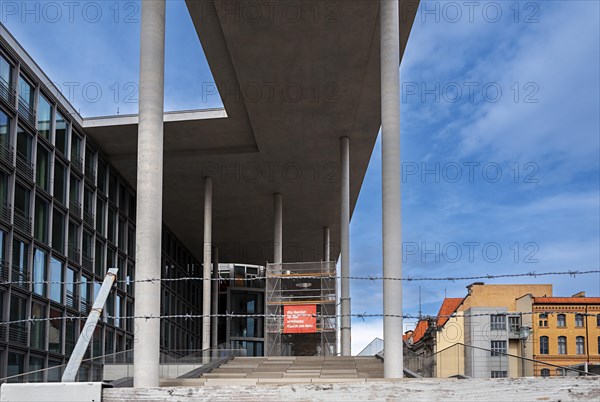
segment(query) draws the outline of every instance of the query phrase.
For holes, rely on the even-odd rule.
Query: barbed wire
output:
[[[464,318],[498,316],[518,316],[537,315],[544,314],[548,315],[559,314],[568,314],[579,315],[589,317],[597,317],[600,313],[600,308],[598,313],[590,313],[571,311],[554,310],[529,312],[510,312],[502,311],[486,313],[467,314],[427,315],[420,315],[406,314],[400,315],[372,313],[334,314],[309,314],[295,313],[289,314],[289,316],[300,317],[310,317],[331,319],[345,317],[354,317],[363,319],[368,318],[383,318],[387,317],[408,319],[431,320],[436,320],[440,318]],[[287,316],[284,314],[244,314],[226,313],[224,314],[184,314],[149,316],[141,316],[137,315],[129,316],[115,316],[107,315],[103,317],[106,319],[116,320],[145,319],[189,319],[210,318],[214,317],[221,318],[269,318],[280,320]],[[63,320],[86,320],[88,316],[62,316],[58,317],[37,318],[31,317],[26,319],[0,322],[0,326],[5,325]]]
[[[226,282],[231,281],[249,282],[270,279],[336,279],[362,280],[375,281],[385,280],[411,282],[426,281],[448,281],[453,282],[467,280],[494,279],[524,277],[563,276],[569,276],[573,278],[579,275],[600,274],[600,270],[568,270],[566,271],[536,272],[532,271],[525,273],[492,275],[490,274],[474,276],[436,277],[399,277],[363,276],[310,275],[295,275],[295,274],[275,276],[248,277],[238,278],[234,277],[226,278],[208,278],[205,280]],[[103,282],[90,279],[86,281],[40,281],[36,280],[30,281],[0,281],[0,285],[34,285],[38,284],[59,285],[101,284]],[[152,278],[132,280],[120,279],[115,281],[116,284],[121,283],[127,284],[140,283],[171,282],[190,281],[203,281],[203,277],[182,277],[180,278]]]

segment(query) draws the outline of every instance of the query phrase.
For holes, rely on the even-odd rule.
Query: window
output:
[[[62,303],[62,292],[63,290],[62,283],[56,283],[59,282],[63,282],[63,264],[55,258],[51,258],[50,267],[50,281],[52,282],[50,285],[50,299],[58,303]]]
[[[521,325],[520,324],[520,317],[516,316],[510,316],[509,319],[509,331],[514,333],[518,333],[520,329]]]
[[[88,219],[90,219],[91,220],[90,225],[93,225],[94,209],[94,194],[92,190],[86,186],[84,193],[84,214],[88,215]]]
[[[80,293],[81,303],[80,310],[83,314],[88,312],[88,307],[91,307],[90,298],[90,283],[89,285],[90,280],[86,277],[82,275],[80,281]]]
[[[54,167],[54,196],[61,204],[65,205],[66,201],[66,166],[56,160]]]
[[[95,274],[101,277],[103,277],[105,272],[104,267],[104,243],[98,240],[96,241],[95,254]]]
[[[8,355],[7,376],[13,376],[24,373],[24,355],[15,353],[9,353]],[[23,377],[16,377],[18,378],[9,379],[8,382],[23,382]]]
[[[80,181],[74,176],[70,176],[70,188],[69,192],[70,196],[70,207],[75,215],[79,217],[80,215],[80,204],[81,206],[80,197]]]
[[[578,327],[582,327],[584,326],[584,322],[583,315],[581,314],[576,314],[575,317],[575,326]]]
[[[28,280],[27,276],[28,260],[29,256],[28,249],[28,245],[21,241],[13,237],[12,268],[12,280],[16,285],[27,289],[29,285],[25,282]]]
[[[46,139],[50,140],[52,109],[50,103],[44,96],[40,94],[38,101],[38,108],[37,119],[38,123],[37,126],[38,133]]]
[[[10,321],[21,321],[27,319],[27,304],[26,300],[13,294],[10,301]],[[10,324],[9,331],[9,342],[13,343],[18,343],[23,345],[27,345],[27,333],[28,331],[26,323],[21,322]]]
[[[4,172],[0,171],[0,210],[1,214],[0,219],[10,220],[10,209],[7,202],[8,198],[8,180],[9,176]]]
[[[545,313],[543,313],[539,315],[539,321],[538,323],[539,327],[548,327],[548,315]]]
[[[96,231],[100,233],[100,234],[104,236],[105,234],[105,202],[99,198],[97,199],[96,208]]]
[[[12,65],[2,56],[0,56],[0,85],[4,86],[4,88],[9,89],[12,85]],[[1,93],[8,93],[8,91],[4,91]]]
[[[95,171],[96,163],[95,155],[95,151],[89,147],[86,147],[85,158],[85,175],[92,179],[95,179],[96,175]]]
[[[46,284],[40,282],[45,282],[47,273],[47,254],[43,251],[36,248],[34,253],[33,270],[33,292],[41,296],[46,296]]]
[[[114,244],[116,244],[116,240],[117,222],[117,214],[116,210],[111,207],[110,207],[108,211],[108,221],[107,234],[108,240]]]
[[[57,210],[55,209],[53,212],[52,237],[52,245],[53,249],[61,254],[65,255],[65,238],[66,230],[65,215]]]
[[[18,86],[19,98],[19,109],[21,112],[21,107],[25,107],[29,113],[30,112],[33,111],[34,90],[31,84],[21,75],[19,78]]]
[[[44,147],[38,144],[36,162],[36,182],[39,187],[48,192],[49,192],[50,178],[49,176],[50,172],[50,152]]]
[[[44,358],[42,357],[30,356],[29,361],[29,365],[28,372],[37,371],[39,372],[32,373],[27,376],[27,382],[42,382],[44,373],[37,370],[42,370],[44,367]]]
[[[546,368],[542,369],[541,370],[541,376],[544,377],[549,377],[550,375],[550,370]]]
[[[79,171],[82,167],[81,165],[83,160],[82,155],[82,142],[83,142],[81,138],[78,134],[73,131],[71,138],[71,162],[75,164]]]
[[[598,345],[597,343],[598,351],[599,356],[600,354],[600,335],[598,338]]]
[[[582,336],[577,336],[576,339],[576,353],[579,355],[585,354],[585,338]]]
[[[560,327],[566,327],[566,315],[564,314],[558,314],[557,317],[557,326]]]
[[[48,341],[49,345],[48,349],[50,352],[61,353],[62,327],[63,320],[60,310],[50,309],[50,318],[54,318],[49,321],[49,328]]]
[[[502,331],[506,330],[506,316],[504,315],[492,315],[490,316],[491,326],[491,330],[494,331]]]
[[[69,240],[68,244],[69,254],[69,258],[75,262],[79,262],[80,243],[79,240],[79,227],[77,223],[70,221],[69,224]]]
[[[35,208],[35,218],[34,237],[39,241],[48,244],[48,226],[49,208],[48,203],[39,197],[36,197]]]
[[[566,337],[564,336],[559,336],[558,339],[558,354],[567,354],[567,346]]]
[[[599,313],[596,317],[596,324],[599,328],[600,326],[600,315]]]
[[[77,273],[75,269],[68,267],[66,272],[67,276],[66,281],[67,282],[66,289],[66,305],[71,308],[77,309]]]
[[[117,177],[112,171],[109,175],[109,198],[112,203],[116,205],[118,197],[117,198],[118,192],[118,181]]]
[[[506,341],[491,341],[491,356],[501,356],[505,354],[506,354]]]
[[[64,118],[61,114],[57,112],[56,117],[55,140],[55,145],[56,149],[66,157],[67,155],[67,143],[68,145],[67,136],[67,124]]]
[[[548,354],[549,352],[549,338],[546,336],[541,336],[540,339],[540,354]]]
[[[105,194],[106,192],[107,167],[105,163],[101,160],[100,159],[98,163],[97,174],[97,187],[99,191]]]
[[[10,120],[8,116],[0,110],[0,144],[4,146],[9,145],[10,145]]]
[[[45,335],[46,321],[32,321],[31,324],[30,347],[45,350],[45,341],[46,337]],[[46,318],[46,309],[43,305],[36,303],[32,303],[32,318],[35,319]]]
[[[491,378],[506,378],[507,376],[507,371],[492,371],[491,374]]]
[[[22,160],[30,164],[32,161],[32,151],[33,137],[29,134],[22,128],[19,125],[17,128],[17,156]]]

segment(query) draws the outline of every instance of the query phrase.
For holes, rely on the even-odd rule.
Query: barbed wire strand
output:
[[[346,276],[324,275],[295,275],[271,276],[235,278],[207,278],[207,280],[214,281],[245,281],[243,282],[271,279],[277,280],[304,279],[338,279],[361,280],[375,281],[386,280],[411,282],[426,281],[449,281],[453,282],[467,280],[494,279],[521,277],[531,277],[556,276],[567,275],[574,278],[579,275],[600,274],[600,270],[569,270],[567,271],[537,272],[531,271],[526,273],[490,275],[445,277],[390,277],[368,276]],[[102,280],[91,280],[84,281],[0,281],[0,285],[34,285],[38,284],[59,285],[101,284]],[[120,279],[115,281],[116,284],[121,283],[127,284],[140,283],[169,282],[192,281],[203,281],[203,277],[182,277],[180,278],[151,278],[134,280]]]
[[[390,317],[408,319],[433,320],[441,318],[457,318],[486,317],[494,315],[511,316],[537,315],[542,314],[550,315],[557,314],[571,314],[591,317],[595,317],[600,314],[600,309],[598,313],[552,310],[547,311],[526,312],[509,312],[501,311],[493,313],[463,314],[433,315],[417,315],[409,314],[401,315],[370,313],[336,314],[327,315],[294,313],[290,314],[296,317],[335,318],[345,317],[370,318],[377,318]],[[228,313],[224,314],[183,314],[151,316],[114,316],[108,315],[103,318],[108,319],[117,320],[144,319],[187,319],[210,318],[214,317],[221,318],[268,318],[280,320],[286,316],[283,314],[239,314]],[[31,317],[27,319],[0,322],[0,326],[5,325],[40,322],[60,320],[86,320],[88,316],[62,316],[60,317],[39,318]]]

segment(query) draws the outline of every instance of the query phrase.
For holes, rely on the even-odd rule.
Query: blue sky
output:
[[[599,3],[595,1],[494,2],[476,2],[471,10],[461,3],[428,1],[418,14],[400,71],[403,84],[401,112],[402,126],[404,274],[410,276],[449,276],[596,269],[600,266],[600,141],[600,52]],[[99,22],[85,21],[82,10],[76,9],[71,23],[65,9],[61,18],[52,23],[52,10],[39,10],[40,22],[32,15],[8,15],[3,9],[2,21],[58,86],[74,81],[80,84],[69,97],[84,116],[131,113],[137,110],[134,84],[139,80],[139,2],[118,2],[118,16],[112,2],[95,2],[102,6]],[[218,97],[198,98],[203,82],[213,81],[183,1],[168,1],[167,22],[166,110],[177,110],[221,106]],[[352,272],[357,275],[380,275],[381,266],[381,204],[380,145],[378,141],[351,224]],[[423,314],[435,314],[445,294],[449,297],[465,296],[467,281],[406,283],[403,298],[405,313],[418,313],[418,292],[421,285]],[[596,296],[600,294],[600,276],[517,278],[487,283],[553,283],[555,295],[570,295],[581,290]],[[352,285],[353,312],[381,313],[381,283],[355,281]],[[353,348],[356,353],[373,337],[381,334],[381,319],[353,320]],[[95,102],[95,88],[102,88],[102,96]],[[87,9],[87,20],[94,20],[94,10]],[[85,86],[92,93],[82,93]]]

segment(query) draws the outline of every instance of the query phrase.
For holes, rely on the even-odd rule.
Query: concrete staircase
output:
[[[166,380],[161,382],[161,386],[189,386],[212,385],[243,385],[301,383],[364,382],[368,379],[383,378],[383,362],[376,357],[241,357],[236,357],[231,360],[196,379],[186,379]]]

